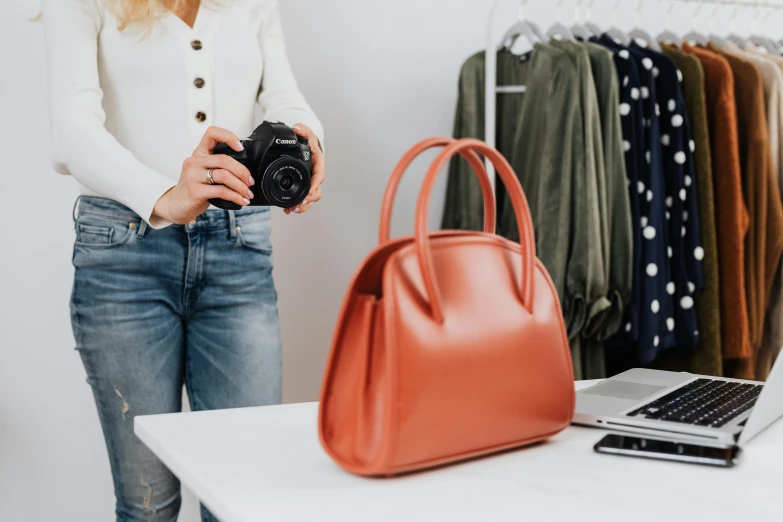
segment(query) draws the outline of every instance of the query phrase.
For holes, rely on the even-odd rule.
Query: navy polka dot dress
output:
[[[670,250],[666,253],[670,259],[671,280],[666,283],[666,292],[674,298],[674,313],[666,318],[666,334],[664,347],[690,348],[699,343],[698,324],[694,304],[695,295],[703,289],[704,283],[701,261],[705,255],[700,243],[698,204],[695,182],[695,166],[694,159],[695,143],[692,139],[681,83],[682,75],[672,60],[666,56],[633,43],[632,48],[652,60],[658,102],[661,112],[661,142],[662,162],[666,191],[666,219]]]
[[[626,148],[631,147],[630,153],[638,159],[635,163],[636,187],[633,187],[633,175],[630,173],[633,219],[641,234],[639,241],[641,252],[634,288],[638,295],[638,330],[636,335],[638,359],[642,364],[650,363],[666,345],[668,332],[667,319],[675,315],[674,296],[667,292],[667,283],[672,280],[669,253],[670,247],[665,205],[667,192],[664,179],[660,124],[661,112],[657,95],[653,60],[637,47],[625,47],[605,35],[594,40],[615,52],[619,78],[630,77],[627,70],[635,68],[639,78],[638,92],[631,90],[631,99],[639,98],[640,116],[633,124],[633,141],[626,139]],[[621,106],[621,114],[630,116],[633,108]],[[630,321],[626,326],[627,333],[634,334],[634,324]],[[630,62],[625,67],[620,60]]]

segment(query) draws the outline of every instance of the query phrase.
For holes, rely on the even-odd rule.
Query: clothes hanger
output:
[[[551,28],[547,31],[546,36],[551,39],[570,40],[574,42],[575,38],[570,30],[563,22],[555,21]],[[556,3],[555,19],[558,20],[560,16],[560,11],[562,6],[563,0],[559,0],[557,4]]]
[[[719,9],[721,4],[717,3],[711,14],[709,23],[710,29],[709,39],[712,43],[718,47],[725,47],[725,39],[717,34],[715,31],[715,17]]]
[[[759,32],[758,29],[765,12],[765,6],[757,3],[755,5],[757,11],[753,19],[753,26],[754,24],[753,35],[747,40],[761,50],[771,53],[780,54],[780,48],[777,43],[767,36],[764,36],[764,32]]]
[[[640,15],[643,5],[643,0],[639,0],[635,16],[635,28],[628,33],[629,38],[634,41],[641,42],[640,45],[645,46],[657,52],[661,52],[661,48],[655,39],[645,30],[641,28],[639,21]]]
[[[508,30],[501,41],[500,50],[511,51],[513,46],[518,40],[520,36],[524,37],[531,45],[545,41],[545,38],[538,26],[531,21],[525,19],[525,10],[528,0],[522,0],[519,5],[518,20]]]
[[[596,36],[599,36],[602,32],[601,28],[596,24],[592,22],[592,8],[594,5],[596,0],[590,0],[587,6],[585,13],[585,27]]]
[[[670,0],[668,8],[665,15],[665,25],[666,29],[657,37],[657,41],[661,43],[671,43],[678,47],[682,46],[682,39],[675,33],[669,29],[671,26],[671,18],[675,4],[674,1]]]
[[[581,0],[576,3],[575,9],[575,23],[571,28],[571,32],[574,37],[586,41],[592,37],[597,35],[593,32],[585,25],[580,23],[581,13],[581,4],[582,4]],[[591,4],[595,1],[592,0]]]
[[[726,40],[731,42],[744,49],[747,43],[747,39],[743,37],[736,33],[736,18],[739,13],[740,5],[738,4],[735,8],[730,19],[730,34],[726,38]]]
[[[617,42],[621,44],[626,46],[631,43],[629,36],[627,34],[617,27],[617,11],[618,11],[623,0],[618,0],[613,9],[612,14],[612,27],[607,30],[605,34]]]
[[[694,43],[705,47],[710,39],[705,35],[696,31],[696,22],[698,14],[700,13],[705,2],[698,0],[697,2],[697,6],[691,18],[692,22],[691,30],[683,36],[682,40],[685,42]]]

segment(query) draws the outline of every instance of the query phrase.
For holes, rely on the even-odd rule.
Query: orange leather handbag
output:
[[[550,278],[535,254],[534,231],[526,198],[512,168],[499,152],[477,139],[434,138],[419,143],[406,154],[392,174],[383,202],[379,246],[363,261],[347,292],[335,331],[322,388],[319,417],[320,440],[327,453],[343,468],[358,475],[385,476],[414,471],[531,444],[556,434],[570,424],[574,409],[574,385],[569,347],[558,298]],[[428,203],[438,175],[456,153],[466,158],[480,179],[485,211],[485,232],[455,231],[427,232]],[[414,236],[390,241],[390,220],[395,193],[405,169],[423,150],[446,145],[429,169],[418,201]],[[477,151],[491,160],[507,189],[519,227],[521,245],[494,234],[496,211],[491,183]]]

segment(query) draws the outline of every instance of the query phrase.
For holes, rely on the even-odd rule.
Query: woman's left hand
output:
[[[301,214],[307,212],[313,205],[322,198],[321,186],[325,178],[325,158],[318,138],[314,132],[306,125],[299,123],[292,127],[297,135],[307,138],[312,152],[312,159],[313,167],[310,192],[304,201],[295,207],[284,209],[285,214]]]

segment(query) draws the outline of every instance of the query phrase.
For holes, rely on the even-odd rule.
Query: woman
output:
[[[175,521],[181,504],[178,481],[133,434],[134,416],[181,411],[181,390],[185,384],[192,409],[202,410],[275,404],[281,401],[281,347],[271,254],[269,209],[254,207],[231,212],[209,208],[208,199],[223,198],[245,207],[253,196],[255,180],[244,166],[227,156],[210,154],[219,141],[241,151],[240,138],[253,131],[255,103],[259,103],[265,119],[283,121],[311,143],[314,166],[312,189],[304,202],[286,214],[305,214],[320,198],[325,166],[319,140],[323,128],[297,88],[286,54],[276,0],[172,0],[44,0],[43,17],[48,53],[54,168],[75,177],[83,193],[78,203],[74,254],[75,278],[71,306],[73,331],[98,408],[113,473],[117,521]],[[215,519],[203,508],[202,520]]]

